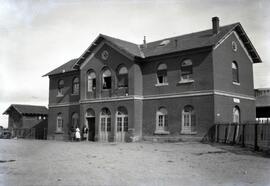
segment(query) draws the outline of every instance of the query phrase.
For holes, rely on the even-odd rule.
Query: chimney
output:
[[[147,48],[146,37],[147,36],[144,36],[143,45],[144,48]]]
[[[212,20],[212,24],[213,34],[218,34],[219,30],[219,18],[217,17],[213,17]]]

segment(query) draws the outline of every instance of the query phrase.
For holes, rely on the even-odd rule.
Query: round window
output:
[[[101,54],[101,56],[103,60],[107,60],[109,56],[109,52],[106,50],[104,50]]]
[[[236,53],[237,49],[237,45],[235,41],[232,42],[232,47],[233,51],[235,51]]]

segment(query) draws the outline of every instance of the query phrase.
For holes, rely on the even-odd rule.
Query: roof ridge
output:
[[[191,32],[186,34],[174,36],[162,39],[155,40],[155,41],[149,42],[146,44],[151,44],[156,42],[161,41],[167,40],[179,37],[186,36],[194,34],[196,34],[209,31],[212,30],[211,27],[210,29],[202,30],[194,32]],[[228,27],[233,25],[237,25],[241,23],[237,22],[236,23],[228,24],[229,25],[220,26],[220,28]],[[140,44],[140,46],[142,45],[144,44]]]
[[[138,44],[128,41],[114,37],[109,36],[104,34],[100,34],[101,37],[106,37],[110,39],[111,37],[111,39],[115,39],[121,41],[131,44],[138,45]]]
[[[11,106],[32,106],[39,107],[43,107],[47,108],[48,107],[41,105],[43,106],[39,105],[35,105],[23,104],[11,104]]]

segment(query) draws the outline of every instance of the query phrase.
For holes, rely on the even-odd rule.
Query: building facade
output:
[[[132,141],[153,136],[161,136],[176,137],[190,135],[201,137],[205,135],[210,127],[215,123],[255,121],[255,101],[253,87],[253,63],[259,63],[261,60],[242,27],[240,23],[220,27],[218,17],[212,18],[213,28],[208,30],[147,43],[145,39],[143,44],[139,45],[100,34],[79,58],[70,61],[45,75],[50,78],[49,97],[49,114],[48,139],[68,139],[71,127],[89,128],[89,140],[96,141]]]

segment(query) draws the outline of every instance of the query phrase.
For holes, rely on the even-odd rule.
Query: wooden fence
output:
[[[255,148],[253,149],[257,151],[260,150],[266,150],[266,151],[270,150],[270,123],[263,123],[265,124],[257,123],[240,123],[242,124],[234,123],[224,123],[220,124],[216,124],[210,129],[208,133],[205,137],[204,140],[214,142],[231,144],[232,145],[237,144],[243,146],[241,147],[246,147],[244,146]]]

